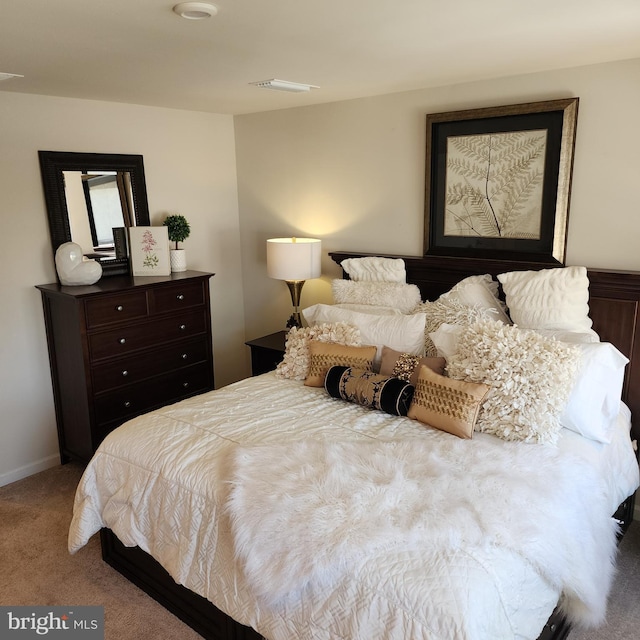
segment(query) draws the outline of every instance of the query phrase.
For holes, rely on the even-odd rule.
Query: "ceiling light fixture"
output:
[[[7,80],[14,78],[22,78],[25,76],[23,75],[0,72],[0,81]]]
[[[248,83],[254,86],[267,89],[292,92],[308,92],[313,88],[317,90],[318,86],[281,80],[275,79]]]
[[[193,20],[199,20],[208,18],[216,15],[218,11],[217,7],[213,4],[202,2],[184,2],[174,6],[173,11],[180,16],[186,19]]]

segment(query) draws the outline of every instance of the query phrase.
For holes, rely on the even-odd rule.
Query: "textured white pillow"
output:
[[[419,288],[413,284],[390,282],[375,282],[334,279],[332,283],[332,291],[335,302],[339,304],[348,303],[377,305],[396,309],[403,313],[411,313],[422,301]]]
[[[447,360],[446,371],[450,377],[467,381],[488,384],[491,388],[481,408],[475,427],[477,431],[493,434],[503,439],[540,443],[556,443],[561,427],[560,416],[566,404],[574,382],[579,360],[579,353],[576,346],[543,337],[536,333],[488,319],[482,319],[461,331],[458,337],[456,353]]]
[[[625,367],[629,360],[610,343],[590,343],[576,345],[581,354],[577,377],[566,406],[560,418],[561,425],[595,441],[606,443],[611,442],[611,432],[620,407]]]
[[[444,300],[449,301],[456,300],[462,304],[472,307],[475,307],[486,311],[488,316],[507,324],[511,324],[511,320],[505,311],[504,303],[498,298],[498,284],[489,273],[484,275],[472,276],[465,278],[457,284],[448,292],[440,296],[438,300]]]
[[[406,282],[406,273],[404,260],[400,258],[389,258],[373,256],[359,258],[352,258],[346,259],[341,262],[341,266],[345,272],[349,275],[352,280],[357,281],[396,282]]]
[[[589,332],[592,322],[588,315],[589,285],[586,268],[577,266],[546,269],[538,271],[516,271],[501,274],[497,276],[503,288],[510,317],[520,328],[561,330],[583,332]]]
[[[336,323],[302,328],[292,327],[288,333],[285,346],[285,353],[283,359],[276,367],[276,376],[281,378],[297,380],[305,380],[308,374],[310,365],[310,355],[308,343],[311,339],[323,342],[331,342],[349,346],[361,346],[360,332],[357,327],[341,322]]]
[[[425,341],[425,354],[429,356],[435,356],[439,355],[435,346],[430,338],[430,334],[435,331],[444,323],[462,326],[466,326],[487,315],[488,312],[482,308],[465,304],[455,297],[450,298],[440,298],[435,301],[428,301],[421,303],[415,311],[426,315],[424,343]]]
[[[328,323],[343,322],[358,327],[362,345],[374,345],[378,348],[375,363],[379,368],[382,349],[385,345],[395,350],[416,355],[424,355],[424,336],[425,314],[397,315],[377,315],[352,311],[331,305],[317,304],[303,310],[302,314],[309,325]]]

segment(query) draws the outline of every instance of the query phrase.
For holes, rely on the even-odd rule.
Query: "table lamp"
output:
[[[290,291],[294,311],[287,323],[287,328],[296,327],[301,327],[301,319],[299,307],[301,290],[306,280],[319,277],[321,273],[321,240],[313,238],[292,238],[273,238],[267,240],[267,271],[269,277],[285,281]]]

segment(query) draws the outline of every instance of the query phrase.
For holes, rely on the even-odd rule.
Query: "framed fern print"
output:
[[[579,98],[565,99],[427,115],[425,219],[425,254],[517,260],[555,264],[564,264],[573,159]]]

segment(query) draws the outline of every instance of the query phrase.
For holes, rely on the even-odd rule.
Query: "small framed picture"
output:
[[[131,271],[133,276],[165,276],[171,274],[169,251],[168,228],[164,226],[135,226],[129,228],[129,245],[131,260]]]

